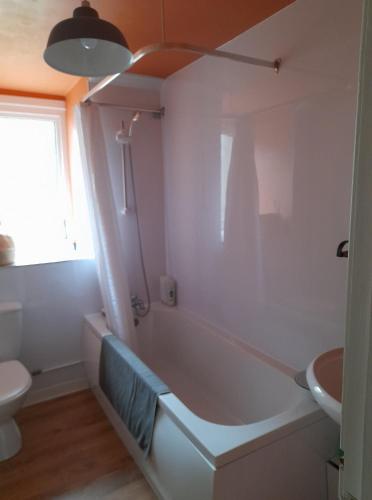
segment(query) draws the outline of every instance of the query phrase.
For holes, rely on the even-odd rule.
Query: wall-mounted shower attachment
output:
[[[129,125],[129,137],[133,136],[132,135],[132,131],[134,123],[138,121],[140,117],[140,112],[138,111],[136,111],[133,115]]]
[[[135,177],[134,172],[131,141],[133,133],[134,124],[139,120],[141,114],[140,110],[136,110],[127,124],[123,121],[121,123],[121,128],[116,134],[115,138],[117,143],[121,146],[122,166],[123,207],[121,211],[122,215],[128,215],[129,210],[128,203],[128,195],[127,190],[128,182],[128,174],[131,180],[133,205],[131,213],[135,216],[137,234],[139,246],[139,254],[146,295],[146,303],[136,295],[131,296],[131,303],[135,316],[145,317],[149,312],[151,307],[151,299],[147,275],[144,260],[142,240],[140,228],[140,223],[138,215]],[[129,169],[127,172],[127,165]]]
[[[133,125],[139,120],[140,116],[140,111],[135,111],[137,112],[134,112],[132,117],[130,121],[126,126],[123,120],[122,122],[122,126],[120,130],[116,133],[116,141],[120,144],[124,144],[122,145],[128,144],[131,140],[133,133]]]
[[[115,138],[117,143],[121,145],[124,145],[129,143],[131,139],[129,136],[128,132],[125,128],[124,126],[124,122],[122,122],[122,127],[121,129],[117,131]]]
[[[121,147],[122,171],[122,181],[123,203],[123,207],[121,211],[125,215],[128,211],[128,206],[127,183],[127,175],[126,160],[127,152],[130,156],[132,152],[126,149],[131,147],[130,145],[133,133],[133,125],[139,120],[140,116],[140,112],[136,110],[133,114],[131,119],[127,125],[126,125],[124,121],[121,122],[121,129],[117,132],[115,137],[116,141]]]

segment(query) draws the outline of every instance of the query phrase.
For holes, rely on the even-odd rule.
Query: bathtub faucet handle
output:
[[[132,295],[131,298],[131,306],[136,314],[145,310],[146,309],[145,306],[144,302],[141,298],[136,295]]]

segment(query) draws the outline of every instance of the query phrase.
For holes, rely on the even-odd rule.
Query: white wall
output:
[[[81,361],[80,343],[83,315],[99,311],[101,307],[101,299],[96,275],[95,262],[91,260],[81,260],[46,264],[0,268],[0,302],[16,300],[23,304],[23,335],[21,360],[30,371],[51,368],[62,364]],[[82,383],[84,376],[79,366],[73,368],[54,372],[34,378],[34,391],[45,391],[44,395],[48,396],[53,386],[64,386],[63,390],[73,387],[77,383]]]
[[[278,76],[271,70],[205,57],[178,72],[165,81],[162,91],[162,104],[167,108],[163,124],[163,141],[166,201],[167,266],[169,272],[178,280],[179,303],[293,367],[302,368],[318,353],[343,343],[347,260],[335,257],[338,242],[348,237],[361,10],[361,0],[298,0],[290,6],[226,44],[223,49],[267,59],[283,58],[283,65]]]

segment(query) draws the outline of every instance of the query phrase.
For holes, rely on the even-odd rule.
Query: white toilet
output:
[[[8,459],[17,453],[20,449],[22,445],[21,435],[18,427],[13,417],[22,406],[29,390],[32,382],[31,376],[27,370],[17,359],[20,353],[22,330],[22,304],[15,302],[0,303],[0,461]]]

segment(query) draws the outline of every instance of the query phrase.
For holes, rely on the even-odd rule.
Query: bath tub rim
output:
[[[159,397],[159,404],[164,412],[182,431],[201,454],[215,469],[239,459],[292,433],[327,417],[310,395],[299,387],[299,391],[303,391],[303,398],[297,403],[280,413],[260,421],[241,425],[226,425],[207,421],[198,416],[191,410],[172,392]],[[89,326],[96,338],[101,342],[103,337],[114,334],[108,329],[104,316],[100,313],[84,315],[84,320]],[[265,364],[265,360],[260,357],[256,356],[253,349],[252,355]],[[155,310],[166,310],[161,307]]]

